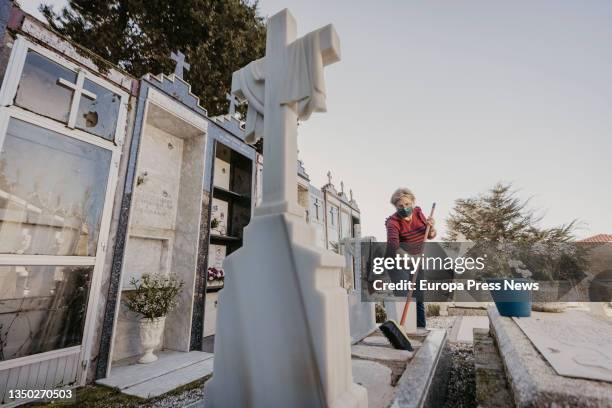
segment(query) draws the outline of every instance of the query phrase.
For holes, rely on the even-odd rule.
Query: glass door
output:
[[[125,126],[127,94],[51,52],[19,38],[14,46],[0,97],[8,107],[0,108],[0,374],[9,369],[8,382],[15,367],[30,365],[30,384],[33,376],[51,378],[35,371],[42,370],[42,363],[64,359],[62,381],[66,385],[83,383],[89,358],[92,320],[96,307],[110,224],[110,217]],[[57,385],[57,376],[49,380]]]

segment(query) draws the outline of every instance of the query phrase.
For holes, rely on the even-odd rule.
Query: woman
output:
[[[426,217],[423,213],[420,207],[415,207],[415,195],[407,188],[398,188],[393,194],[390,201],[397,211],[386,219],[387,241],[388,253],[394,254],[398,252],[403,253],[409,252],[413,254],[420,253],[420,249],[418,245],[412,248],[419,248],[416,253],[410,250],[406,251],[400,248],[400,244],[419,244],[423,242],[425,238],[425,234],[428,224],[430,228],[427,239],[429,240],[435,238],[437,234],[435,227],[435,220],[431,217]],[[425,310],[424,305],[422,301],[417,301],[417,327],[426,327]]]

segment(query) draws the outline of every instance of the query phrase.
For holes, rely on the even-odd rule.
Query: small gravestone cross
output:
[[[319,200],[315,198],[314,206],[315,208],[316,214],[316,219],[318,220],[320,216],[320,208],[321,204]]]
[[[172,52],[171,55],[171,59],[175,61],[176,63],[174,74],[175,76],[180,78],[183,79],[183,74],[184,70],[190,71],[190,64],[186,62],[185,61],[185,56],[182,52],[178,51],[177,53]]]
[[[231,117],[235,117],[236,111],[236,105],[240,103],[239,102],[235,95],[234,95],[230,93],[226,93],[226,98],[230,103],[228,112]]]

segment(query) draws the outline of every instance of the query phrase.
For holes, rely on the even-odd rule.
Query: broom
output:
[[[419,265],[419,269],[415,270],[411,280],[412,284],[409,289],[403,310],[403,311],[399,326],[393,319],[387,321],[380,326],[380,330],[392,345],[394,348],[404,350],[413,351],[411,344],[403,328],[403,326],[407,317],[410,305],[410,300],[419,270],[421,265]],[[429,223],[426,228],[423,244],[426,242],[430,229]],[[434,201],[429,217],[433,217],[436,205]]]

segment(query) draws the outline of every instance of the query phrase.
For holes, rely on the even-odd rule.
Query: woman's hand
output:
[[[427,223],[430,227],[430,229],[434,229],[435,225],[435,221],[433,217],[428,217],[426,221]]]
[[[429,226],[429,231],[427,239],[432,239],[436,237],[437,233],[437,232],[435,229],[435,221],[433,217],[428,217],[426,221],[428,226]]]

